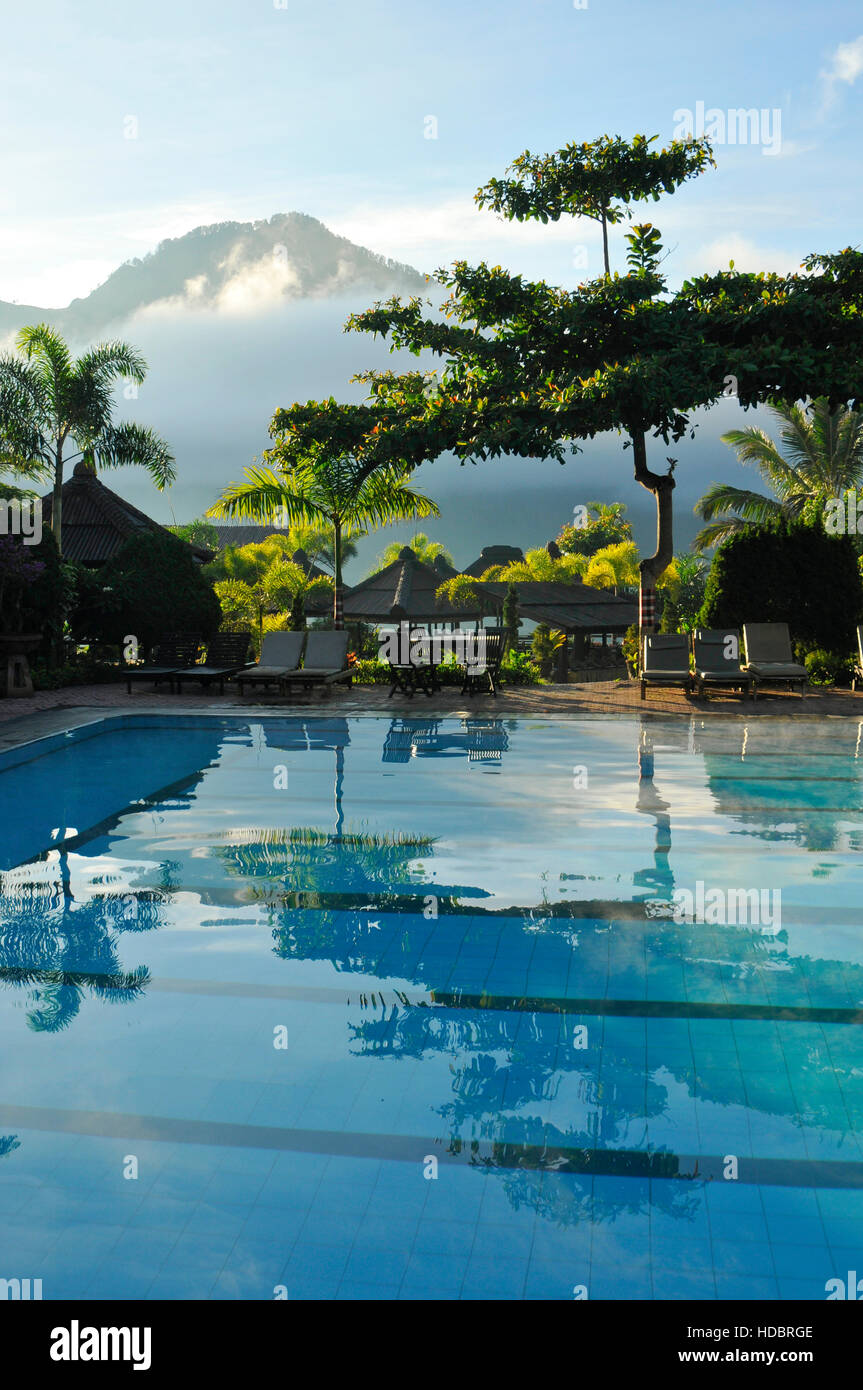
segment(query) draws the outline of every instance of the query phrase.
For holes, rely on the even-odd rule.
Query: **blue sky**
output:
[[[461,256],[503,263],[531,275],[568,284],[600,269],[593,225],[511,227],[473,207],[473,191],[525,147],[541,152],[606,132],[672,135],[678,110],[742,108],[781,112],[781,149],[771,156],[759,144],[717,145],[718,169],[644,214],[658,224],[674,253],[666,266],[672,283],[703,267],[792,268],[807,251],[854,244],[860,224],[859,135],[863,110],[863,10],[850,0],[826,0],[817,7],[767,0],[692,6],[670,0],[589,0],[584,10],[567,0],[505,0],[470,4],[408,0],[275,0],[149,0],[145,6],[124,0],[43,1],[37,6],[9,7],[4,18],[4,80],[0,92],[3,175],[0,187],[0,297],[56,307],[96,286],[121,260],[150,251],[160,239],[214,220],[263,217],[294,209],[311,213],[354,240],[427,270]],[[429,115],[437,120],[437,139],[424,138]]]

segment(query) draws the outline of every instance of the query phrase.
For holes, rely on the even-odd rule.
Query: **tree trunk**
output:
[[[62,496],[63,474],[63,460],[62,443],[58,443],[55,456],[55,466],[52,496],[51,528],[57,544],[58,550],[62,555]]]
[[[340,522],[336,519],[334,523],[334,574],[335,582],[333,606],[334,630],[343,630],[343,617],[342,572],[341,551],[341,529]]]
[[[607,221],[604,209],[601,221],[602,225],[604,268],[606,277],[610,279],[610,266]]]
[[[657,541],[655,554],[642,560],[640,566],[639,637],[640,647],[645,633],[655,631],[655,597],[656,585],[673,558],[673,491],[675,484],[672,472],[664,475],[653,473],[647,466],[645,433],[641,431],[632,433],[635,480],[654,495],[657,514]]]

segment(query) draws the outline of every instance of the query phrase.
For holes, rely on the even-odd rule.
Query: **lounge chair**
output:
[[[804,667],[794,662],[791,646],[788,625],[784,623],[758,623],[743,625],[747,664],[746,670],[752,675],[752,698],[756,700],[759,689],[764,686],[800,684],[802,697],[802,686],[808,683],[808,673]]]
[[[194,663],[200,643],[200,637],[192,634],[176,634],[163,638],[156,648],[153,663],[127,667],[125,673],[127,692],[131,697],[133,680],[151,680],[155,686],[162,682],[172,682],[177,671]]]
[[[246,667],[251,635],[249,631],[227,633],[217,633],[208,644],[206,658],[203,663],[188,666],[175,672],[172,678],[172,684],[178,693],[182,692],[182,680],[196,679],[203,688],[218,681],[220,693],[224,693],[224,681]]]
[[[724,686],[751,693],[754,678],[741,666],[741,644],[739,631],[735,629],[698,629],[693,636],[694,670],[693,686],[697,696],[704,696],[706,688]]]
[[[852,691],[856,690],[857,681],[863,681],[863,626],[857,626],[856,630],[857,636],[857,658],[853,670],[851,687]]]
[[[475,650],[469,653],[464,666],[464,681],[460,693],[475,694],[487,683],[488,689],[496,698],[497,692],[496,680],[498,681],[504,653],[504,630],[496,628],[488,628],[471,635],[477,639]]]
[[[304,663],[302,669],[284,673],[279,682],[281,691],[286,692],[293,686],[308,688],[318,685],[330,685],[343,681],[352,682],[352,671],[347,662],[347,654],[349,635],[346,630],[312,630],[307,633]]]
[[[306,638],[306,631],[281,631],[270,633],[263,637],[260,662],[239,672],[236,679],[241,695],[245,685],[279,685],[283,678],[298,669]]]
[[[641,700],[646,699],[646,688],[648,684],[663,687],[682,686],[687,694],[691,692],[692,680],[690,669],[688,637],[684,634],[649,634],[644,637],[641,670],[639,674]]]

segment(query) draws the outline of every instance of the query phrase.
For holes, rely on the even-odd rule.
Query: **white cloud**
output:
[[[733,259],[735,269],[742,272],[766,271],[781,274],[793,273],[800,268],[800,259],[787,251],[759,245],[740,234],[731,233],[716,238],[706,244],[701,245],[687,258],[688,264],[687,274],[709,274],[728,269],[729,263]]]
[[[863,72],[863,34],[851,42],[839,44],[833,55],[833,67],[824,75],[831,81],[841,81],[852,85]]]
[[[848,42],[839,44],[833,53],[830,68],[821,72],[823,88],[823,101],[820,115],[822,119],[836,100],[837,85],[841,83],[852,86],[863,71],[863,34],[857,38]]]

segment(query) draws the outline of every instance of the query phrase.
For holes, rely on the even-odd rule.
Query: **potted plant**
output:
[[[30,555],[26,546],[11,535],[0,536],[0,696],[22,696],[32,694],[33,689],[30,675],[28,657],[39,645],[42,639],[42,632],[23,632],[22,600],[26,589],[42,575],[46,565]]]

